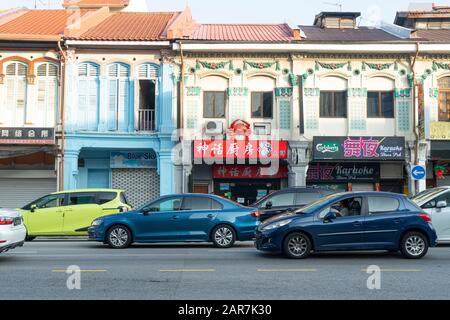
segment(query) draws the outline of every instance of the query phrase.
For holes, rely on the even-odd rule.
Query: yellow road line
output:
[[[80,270],[76,272],[89,273],[99,273],[106,272],[109,270]],[[51,271],[54,273],[65,273],[68,271],[66,270],[60,269],[56,269]]]
[[[381,272],[420,272],[423,270],[417,269],[380,269]],[[367,269],[361,269],[362,272],[367,272]]]
[[[217,270],[213,269],[161,269],[163,270],[159,270],[159,272],[214,272]]]
[[[315,272],[318,270],[316,269],[257,269],[258,272]]]

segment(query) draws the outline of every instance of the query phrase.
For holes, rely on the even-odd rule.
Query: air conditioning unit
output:
[[[271,124],[269,123],[254,123],[253,133],[256,135],[270,135],[271,133]]]
[[[223,133],[223,122],[219,121],[208,121],[207,123],[206,121],[204,128],[206,136],[207,135],[213,136],[218,135],[222,135]]]

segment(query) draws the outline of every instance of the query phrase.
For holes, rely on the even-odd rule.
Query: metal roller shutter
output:
[[[19,208],[41,197],[54,192],[57,190],[56,179],[43,178],[41,179],[22,179],[0,178],[0,207],[11,208]]]
[[[125,190],[128,201],[134,207],[139,207],[160,196],[160,181],[156,169],[112,169],[112,188]]]

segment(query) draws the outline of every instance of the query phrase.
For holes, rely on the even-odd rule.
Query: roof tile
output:
[[[41,36],[59,36],[63,34],[66,26],[74,22],[74,20],[84,15],[87,11],[85,10],[78,11],[66,10],[29,10],[29,11],[21,15],[15,19],[0,26],[0,34],[19,35],[34,35],[38,37]]]
[[[219,41],[253,42],[287,42],[293,40],[293,36],[291,28],[286,24],[201,24],[192,34],[189,39],[194,40]]]
[[[360,27],[356,29],[345,29],[323,28],[316,26],[299,26],[306,36],[305,41],[334,41],[338,42],[349,41],[356,41],[354,42],[363,41],[391,41],[402,40],[397,37],[378,28]]]
[[[164,31],[169,23],[177,14],[176,12],[163,12],[159,13],[155,12],[147,13],[127,13],[122,12],[118,13],[115,13],[97,25],[91,28],[76,38],[78,40],[98,40],[113,41],[117,40],[142,41],[160,40]]]

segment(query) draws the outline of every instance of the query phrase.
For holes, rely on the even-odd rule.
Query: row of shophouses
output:
[[[134,12],[133,1],[103,1],[74,0],[66,2],[62,10],[15,9],[0,14],[0,206],[18,207],[41,195],[58,190],[93,188],[117,188],[126,190],[131,204],[139,205],[160,195],[183,192],[217,193],[247,204],[272,191],[290,186],[314,186],[345,190],[378,190],[412,194],[429,187],[448,183],[450,158],[450,8],[430,6],[429,10],[398,12],[394,23],[381,23],[375,27],[360,27],[357,12],[322,12],[315,17],[312,25],[290,26],[286,24],[202,24],[195,21],[189,8],[181,12]],[[418,164],[427,166],[426,180],[416,181],[411,178],[410,167]]]

